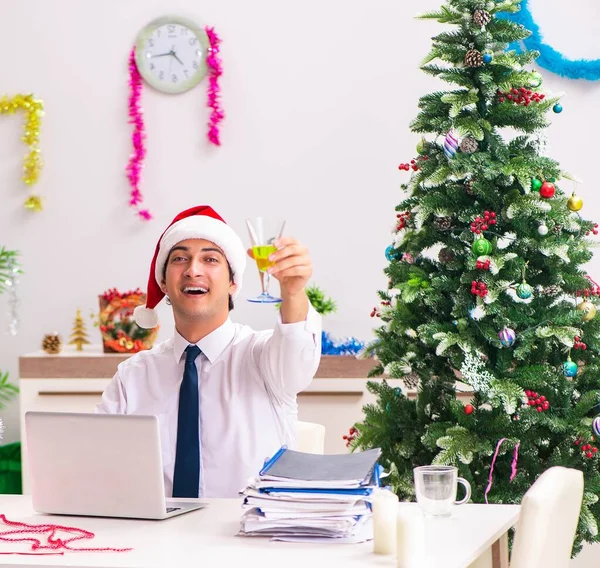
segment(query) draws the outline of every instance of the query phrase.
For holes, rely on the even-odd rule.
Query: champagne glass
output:
[[[268,259],[271,254],[277,250],[274,244],[275,241],[282,236],[285,225],[285,221],[274,219],[261,217],[247,218],[246,223],[248,228],[252,249],[259,272],[261,283],[262,293],[257,296],[252,298],[248,298],[248,301],[255,303],[278,303],[282,301],[281,298],[272,296],[269,292],[269,288],[271,276],[266,270],[275,264]]]

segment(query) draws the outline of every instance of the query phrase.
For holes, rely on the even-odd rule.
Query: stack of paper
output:
[[[241,522],[240,534],[247,536],[269,536],[277,540],[314,542],[324,540],[347,543],[362,542],[372,538],[372,518],[369,497],[373,488],[379,486],[379,468],[377,462],[382,450],[376,449],[349,454],[329,455],[310,454],[289,450],[283,447],[273,458],[267,462],[257,478],[241,493],[245,498],[243,506],[245,510]]]

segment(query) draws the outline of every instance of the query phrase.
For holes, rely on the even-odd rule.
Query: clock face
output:
[[[205,31],[195,24],[187,19],[175,17],[165,17],[154,21],[147,25],[138,36],[135,53],[138,70],[144,79],[153,87],[163,92],[170,93],[180,93],[188,90],[198,84],[207,72],[206,59],[208,48],[208,41]]]

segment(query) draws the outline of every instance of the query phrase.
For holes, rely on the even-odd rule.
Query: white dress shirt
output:
[[[281,323],[280,315],[274,330],[256,331],[247,326],[227,321],[197,343],[202,352],[195,360],[198,371],[199,395],[199,424],[201,457],[199,491],[199,497],[236,497],[249,479],[256,476],[267,458],[272,456],[283,444],[294,449],[297,415],[296,395],[310,384],[319,365],[321,350],[321,316],[310,306],[306,321],[289,324]],[[183,378],[186,347],[190,344],[175,331],[174,337],[157,344],[150,350],[140,352],[119,364],[116,374],[103,393],[101,403],[95,408],[98,413],[144,414],[157,415],[159,420],[166,496],[171,496],[175,461],[178,417],[179,388]]]

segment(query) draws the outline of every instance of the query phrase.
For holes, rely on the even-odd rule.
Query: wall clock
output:
[[[146,82],[154,88],[164,93],[175,94],[184,92],[194,87],[203,79],[207,72],[207,55],[210,46],[206,31],[201,27],[189,19],[177,16],[165,16],[152,21],[141,30],[137,37],[135,47],[135,55],[136,65],[140,74]]]

